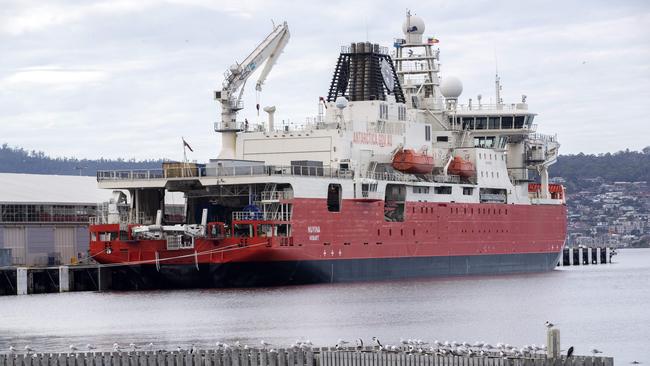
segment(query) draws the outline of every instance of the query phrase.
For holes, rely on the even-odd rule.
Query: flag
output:
[[[427,41],[429,45],[430,44],[434,44],[439,43],[439,40],[433,37],[428,37]]]
[[[186,147],[191,151],[193,152],[193,150],[189,144],[183,139],[185,138],[182,138],[182,139],[184,146],[185,147]]]

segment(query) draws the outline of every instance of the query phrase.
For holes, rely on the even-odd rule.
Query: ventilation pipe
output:
[[[268,113],[268,124],[269,132],[272,132],[274,129],[274,114],[276,110],[276,107],[274,106],[266,106],[268,107],[264,107],[263,110]]]

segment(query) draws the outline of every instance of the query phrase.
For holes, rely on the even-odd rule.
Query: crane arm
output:
[[[224,80],[221,91],[218,95],[222,106],[222,123],[230,125],[235,122],[237,111],[242,108],[241,99],[243,92],[243,88],[247,80],[251,75],[260,65],[266,61],[266,65],[262,71],[256,85],[256,90],[261,90],[261,86],[270,72],[280,54],[288,42],[290,36],[287,23],[283,22],[282,24],[274,27],[272,32],[246,57],[242,63],[233,65],[226,71]]]
[[[227,90],[232,94],[241,87],[252,73],[265,61],[267,61],[257,85],[261,85],[275,63],[279,55],[288,42],[290,36],[287,23],[285,21],[283,24],[276,26],[270,34],[246,57],[242,63],[233,65],[227,73],[225,81],[222,90]]]

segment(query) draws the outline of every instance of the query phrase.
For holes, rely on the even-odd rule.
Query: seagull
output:
[[[26,345],[24,348],[25,350],[28,354],[34,351],[29,345]]]
[[[345,345],[349,343],[350,342],[342,339],[338,339],[337,344],[337,345],[341,345],[341,346]]]
[[[131,343],[130,342],[129,347],[134,351],[139,348],[135,343]]]
[[[599,353],[603,353],[603,352],[595,348],[591,350],[591,354],[592,353],[595,355]]]
[[[69,348],[71,352],[75,352],[79,349],[77,347],[72,344],[71,345],[70,343]]]
[[[241,345],[239,341],[236,341],[234,346],[238,348],[241,348]]]
[[[260,343],[265,350],[268,346],[272,345],[270,343],[266,342],[263,340],[261,340]]]
[[[372,337],[373,342],[377,345],[377,346],[382,347],[382,345],[377,337]]]
[[[572,345],[571,348],[570,346],[567,352],[567,357],[569,357],[573,356],[574,348]]]
[[[86,347],[87,350],[90,351],[95,350],[96,348],[96,347],[90,344],[87,344]]]
[[[10,345],[9,348],[9,352],[11,353],[15,353],[16,351],[15,347],[12,345]]]
[[[545,326],[549,329],[553,328],[556,325],[550,322],[551,321],[546,321],[545,324]]]
[[[114,343],[113,346],[113,351],[118,352],[120,351],[120,347],[118,343]]]
[[[154,345],[153,343],[149,343],[147,346],[147,347],[149,350],[153,350],[154,346]]]
[[[363,339],[362,338],[358,338],[356,341],[357,349],[363,349],[364,345]]]
[[[633,361],[629,363],[633,364],[637,365],[642,363],[641,362],[634,360]]]

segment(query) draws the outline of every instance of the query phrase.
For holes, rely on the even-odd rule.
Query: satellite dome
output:
[[[335,103],[336,107],[340,109],[343,109],[347,107],[348,101],[345,97],[341,96],[340,96],[336,98]]]
[[[425,24],[422,18],[413,14],[412,16],[407,17],[402,26],[403,33],[406,35],[411,34],[418,34],[420,35],[424,33],[425,29]]]
[[[442,79],[441,83],[440,88],[442,94],[445,98],[456,99],[461,95],[463,88],[462,82],[456,77],[450,76]]]

